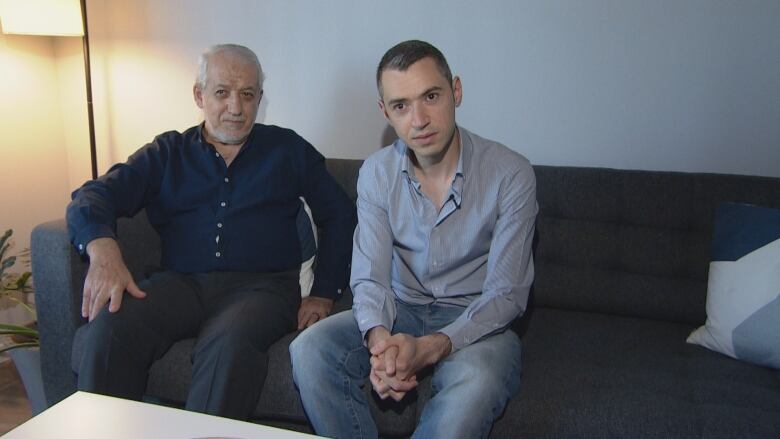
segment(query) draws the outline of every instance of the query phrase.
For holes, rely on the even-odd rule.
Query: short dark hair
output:
[[[452,73],[444,55],[435,47],[429,43],[418,40],[409,40],[400,43],[394,46],[387,51],[382,58],[377,68],[376,76],[377,86],[381,97],[382,95],[381,76],[384,71],[389,69],[401,71],[405,71],[413,64],[422,59],[430,57],[434,60],[440,72],[447,80],[449,84],[452,84]]]

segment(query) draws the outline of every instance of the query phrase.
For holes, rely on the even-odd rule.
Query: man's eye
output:
[[[219,96],[223,96],[227,93],[226,92],[225,90],[217,90],[215,93],[215,95]]]
[[[430,101],[434,101],[438,98],[439,94],[437,93],[430,93],[427,95],[427,99]]]
[[[243,96],[250,99],[254,97],[254,93],[250,92],[245,92],[244,91]]]
[[[403,110],[405,107],[405,105],[400,103],[399,104],[395,104],[393,107],[394,110],[399,111]]]

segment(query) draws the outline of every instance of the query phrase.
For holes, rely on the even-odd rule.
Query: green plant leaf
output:
[[[15,284],[17,289],[22,290],[26,287],[27,282],[31,276],[31,272],[23,272],[16,281]]]
[[[35,310],[24,302],[14,297],[8,297],[8,299],[16,303],[24,308],[31,314],[33,318],[37,320],[37,314]],[[0,323],[0,326],[4,324]]]
[[[16,325],[6,324],[0,323],[0,335],[17,335],[33,337],[38,337],[38,331],[35,329],[20,325]]]
[[[7,346],[0,348],[0,353],[1,353],[14,349],[29,347],[38,347],[40,343],[36,342],[26,342],[24,343],[20,343]]]
[[[0,247],[4,247],[6,243],[10,237],[13,233],[12,229],[7,229],[4,233],[0,239]]]
[[[12,256],[2,261],[2,269],[4,270],[14,265],[16,261],[16,256]]]

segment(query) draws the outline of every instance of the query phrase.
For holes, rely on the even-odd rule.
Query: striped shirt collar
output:
[[[453,177],[452,188],[456,203],[460,206],[462,193],[462,183],[469,171],[473,149],[472,139],[467,131],[457,126],[459,134],[460,146],[460,153],[455,173]],[[411,153],[408,146],[403,140],[399,138],[395,142],[393,146],[399,154],[401,159],[401,172],[405,174],[408,181],[419,191],[420,187],[419,181],[415,178],[413,168],[410,157]]]

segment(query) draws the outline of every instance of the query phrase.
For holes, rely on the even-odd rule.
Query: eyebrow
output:
[[[431,93],[435,92],[439,92],[443,90],[443,88],[439,86],[434,86],[428,89],[427,89],[418,96],[418,97],[422,97],[426,96]],[[391,107],[399,103],[404,103],[408,101],[408,99],[404,98],[397,98],[399,99],[395,99],[388,101],[386,105],[391,106]]]
[[[215,84],[215,88],[220,89],[230,89],[231,87],[230,85],[226,84]],[[254,86],[249,86],[239,89],[239,91],[257,91],[257,88]]]

